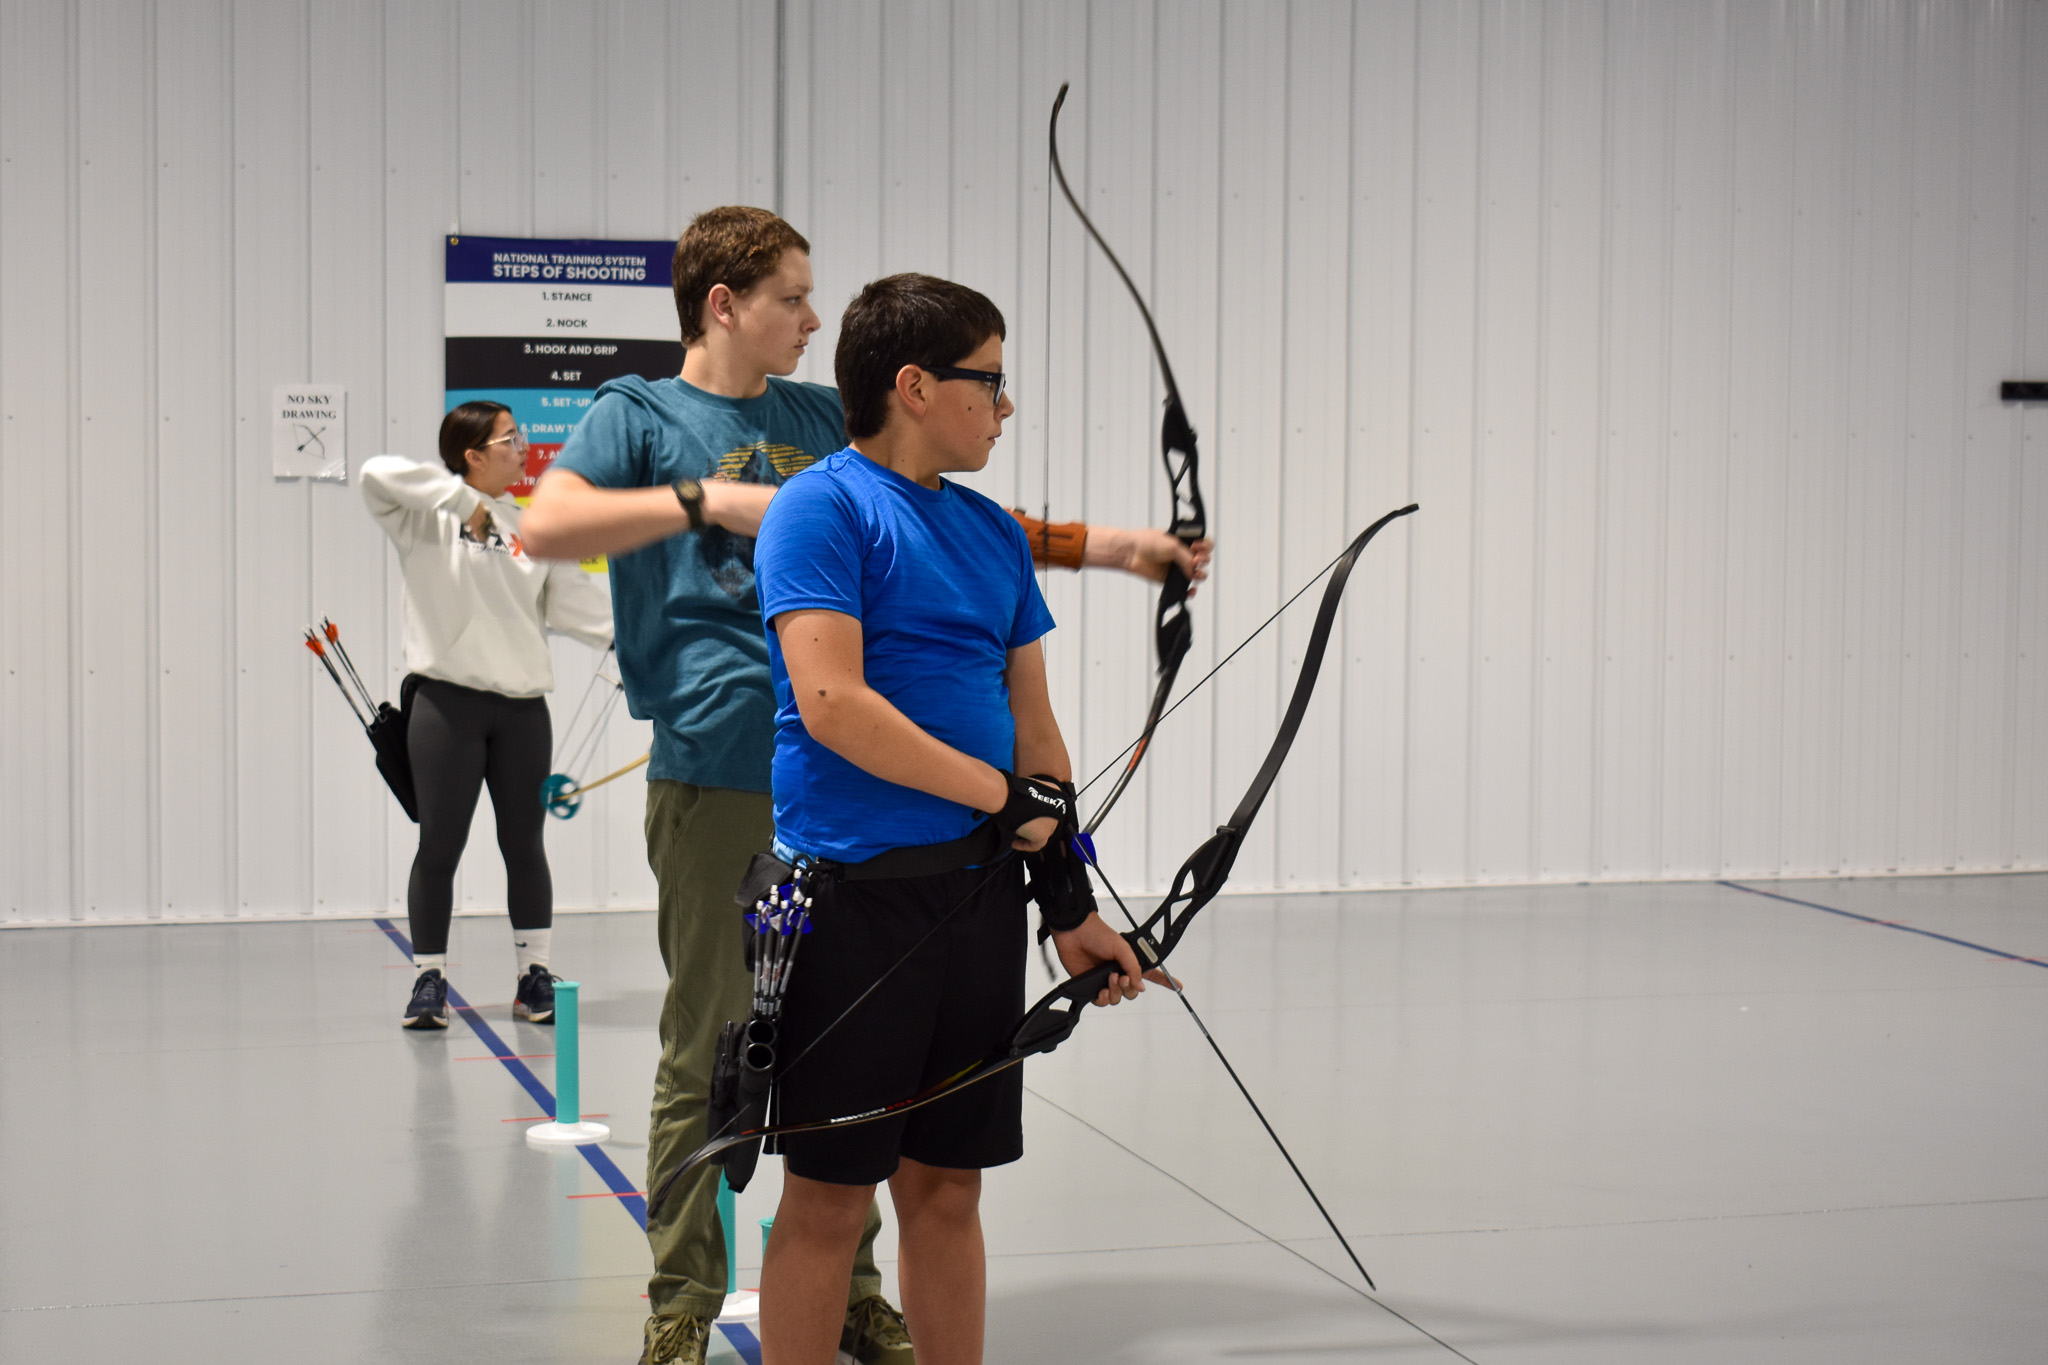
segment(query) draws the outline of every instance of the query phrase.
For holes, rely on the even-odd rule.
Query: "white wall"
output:
[[[1999,379],[2048,376],[2048,3],[1641,1],[1033,5],[785,0],[781,207],[813,241],[825,316],[877,272],[918,267],[974,283],[1004,307],[1018,415],[982,486],[1026,507],[1108,523],[1161,523],[1156,377],[1136,311],[1062,203],[1048,213],[1044,118],[1060,80],[1073,81],[1061,142],[1071,178],[1150,297],[1201,437],[1218,577],[1199,597],[1191,684],[1373,516],[1412,497],[1424,508],[1368,552],[1302,738],[1232,883],[1252,887],[2048,867],[2048,413],[1998,403]],[[777,12],[765,4],[0,3],[0,902],[9,921],[398,909],[412,831],[381,794],[363,742],[297,641],[309,615],[341,620],[367,673],[396,688],[397,574],[354,490],[270,478],[263,410],[277,381],[347,384],[353,465],[382,448],[426,452],[441,410],[440,241],[444,233],[665,237],[704,206],[777,199]],[[1269,739],[1309,630],[1307,600],[1169,720],[1105,847],[1119,885],[1157,885],[1235,801]],[[1102,766],[1135,730],[1149,686],[1150,594],[1121,578],[1054,576],[1056,702],[1084,771]],[[651,904],[635,783],[620,783],[550,834],[561,905]],[[502,903],[486,817],[462,876],[465,905]],[[558,723],[581,695],[591,656],[561,647]],[[637,755],[645,727],[620,723],[607,757]],[[829,327],[807,376],[829,380]]]

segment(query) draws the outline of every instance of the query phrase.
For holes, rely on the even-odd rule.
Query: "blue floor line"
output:
[[[550,1118],[559,1118],[554,1095],[522,1060],[513,1055],[497,1033],[451,984],[448,991],[448,1000],[485,1046]],[[592,1169],[618,1197],[617,1201],[645,1232],[647,1224],[646,1200],[600,1144],[581,1144],[576,1149]],[[716,1323],[747,1365],[760,1365],[761,1355],[758,1339],[743,1323]],[[389,919],[377,918],[372,921],[410,961],[414,953],[410,941]]]
[[[727,1337],[730,1343],[748,1365],[761,1365],[761,1349],[758,1339],[743,1323],[720,1323],[719,1327]]]
[[[1740,884],[1729,880],[1721,880],[1717,884],[1742,892],[1820,911],[1869,924],[1889,928],[1981,952],[1997,958],[2048,968],[2048,961],[2017,954],[1895,921],[1886,920]]]

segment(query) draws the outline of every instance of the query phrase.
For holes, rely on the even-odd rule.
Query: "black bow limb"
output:
[[[1385,514],[1360,533],[1333,565],[1283,721],[1255,777],[1226,822],[1181,865],[1160,904],[1146,920],[1127,935],[1145,968],[1160,966],[1179,941],[1194,916],[1219,893],[1231,872],[1245,836],[1271,789],[1305,717],[1352,567],[1363,550],[1385,526],[1418,510],[1414,503]]]
[[[1060,190],[1089,236],[1102,251],[1137,306],[1157,361],[1165,394],[1160,438],[1161,456],[1174,509],[1167,532],[1189,546],[1207,535],[1206,512],[1199,484],[1199,459],[1196,433],[1189,420],[1166,350],[1147,302],[1119,258],[1079,202],[1064,173],[1057,141],[1058,119],[1070,86],[1062,83],[1049,118],[1049,161]],[[1178,564],[1169,564],[1155,614],[1155,646],[1158,662],[1157,680],[1140,737],[1131,749],[1129,762],[1084,829],[1092,836],[1127,788],[1140,765],[1164,712],[1180,667],[1193,642],[1192,617],[1185,603],[1192,584]]]

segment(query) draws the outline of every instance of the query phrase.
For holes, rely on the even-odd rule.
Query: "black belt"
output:
[[[990,863],[1009,851],[1009,844],[992,820],[984,822],[962,838],[937,844],[897,847],[855,864],[823,859],[809,860],[823,874],[846,882],[929,877]]]
[[[898,847],[861,862],[845,863],[827,859],[804,858],[803,867],[820,875],[843,881],[865,881],[935,876],[993,862],[1009,853],[1009,844],[991,819],[962,838],[938,844]],[[736,904],[751,908],[766,894],[795,875],[797,868],[769,851],[755,854],[733,899]]]

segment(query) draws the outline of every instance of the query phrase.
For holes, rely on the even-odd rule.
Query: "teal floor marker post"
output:
[[[609,1140],[610,1128],[604,1124],[581,1120],[579,1037],[579,982],[559,981],[555,984],[556,1082],[555,1121],[528,1127],[525,1138],[530,1145],[545,1147],[572,1147]]]
[[[724,1234],[728,1276],[727,1292],[719,1321],[756,1321],[759,1316],[759,1291],[740,1289],[737,1256],[737,1222],[736,1199],[721,1170],[718,1183],[717,1210]]]
[[[558,1043],[555,1074],[556,1084],[556,1121],[574,1123],[581,1118],[580,1079],[580,1063],[578,1041],[580,983],[564,981],[556,985],[556,1026]]]
[[[736,1219],[736,1199],[721,1169],[718,1182],[717,1209],[724,1233],[726,1258],[728,1270],[727,1294],[732,1295],[738,1287]]]

